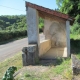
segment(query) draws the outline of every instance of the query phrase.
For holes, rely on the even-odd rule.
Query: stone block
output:
[[[23,47],[22,52],[22,58],[23,66],[27,66],[27,47]]]
[[[35,62],[37,62],[39,58],[38,57],[37,45],[35,44],[31,45],[27,45],[29,46],[23,48],[22,51],[23,53],[22,54],[23,66],[32,65],[37,63]]]
[[[22,60],[23,66],[27,66],[27,57],[25,53],[22,53]]]
[[[76,58],[76,56],[72,54],[71,57],[72,61],[72,65],[70,66],[72,66],[73,74],[76,75],[80,74],[80,60]]]
[[[28,63],[31,64],[29,65],[36,64],[37,59],[38,61],[38,56],[37,45],[33,44],[34,45],[28,45],[27,50],[27,54],[28,58],[27,56]]]

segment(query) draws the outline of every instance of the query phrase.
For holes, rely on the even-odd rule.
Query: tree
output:
[[[4,21],[2,20],[0,20],[0,30],[4,29]]]
[[[57,3],[59,10],[61,8],[62,4],[62,2],[65,0],[56,0],[56,5]]]
[[[70,15],[70,16],[75,18],[75,21],[72,28],[71,27],[71,32],[75,34],[75,33],[80,34],[80,30],[79,32],[80,28],[79,30],[80,26],[80,0],[56,0],[57,3],[59,7],[60,12],[62,12],[66,14]],[[74,27],[74,28],[73,29],[73,27]]]

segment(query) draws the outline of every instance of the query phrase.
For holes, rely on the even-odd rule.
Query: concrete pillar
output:
[[[71,56],[70,55],[70,21],[67,20],[66,23],[66,31],[67,43],[67,57]]]
[[[39,22],[38,11],[35,9],[28,7],[27,10],[27,25],[28,39],[28,43],[31,44],[37,44],[39,47],[39,31],[38,24]]]

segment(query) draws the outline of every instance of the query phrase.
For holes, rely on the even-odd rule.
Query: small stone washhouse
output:
[[[38,5],[27,2],[26,3],[27,20],[27,26],[28,42],[28,46],[22,50],[23,52],[22,57],[23,55],[23,63],[24,65],[31,64],[35,64],[37,60],[38,61],[40,59],[53,59],[59,57],[69,57],[70,55],[70,25],[72,25],[74,21],[74,19],[66,14],[61,13],[57,11],[52,10]],[[40,43],[39,36],[39,26],[38,28],[39,21],[39,17],[43,18],[44,20],[44,32],[43,32],[45,36],[45,40],[41,42]]]

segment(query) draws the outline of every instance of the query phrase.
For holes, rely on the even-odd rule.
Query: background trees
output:
[[[57,4],[59,8],[59,11],[65,13],[65,14],[69,14],[70,16],[75,18],[75,21],[72,28],[71,29],[71,33],[74,34],[80,34],[80,0],[56,0]]]
[[[27,26],[26,19],[26,15],[17,15],[11,16],[7,15],[9,16],[0,16],[0,42],[3,42],[7,40],[13,39],[18,37],[27,36]],[[44,22],[42,18],[40,18],[39,21],[39,26],[40,32],[42,32],[42,28],[44,24]]]
[[[9,16],[0,16],[0,29],[3,30],[10,30],[21,29],[19,28],[25,29],[23,28],[27,26],[26,23],[26,16],[24,15],[19,15],[11,16],[7,15]]]
[[[7,15],[9,16],[0,16],[0,30],[9,30],[12,31],[10,30],[23,29],[27,29],[26,16],[27,15],[17,15],[11,16]],[[39,21],[39,28],[41,29],[44,24],[44,22],[42,18],[40,18]]]

